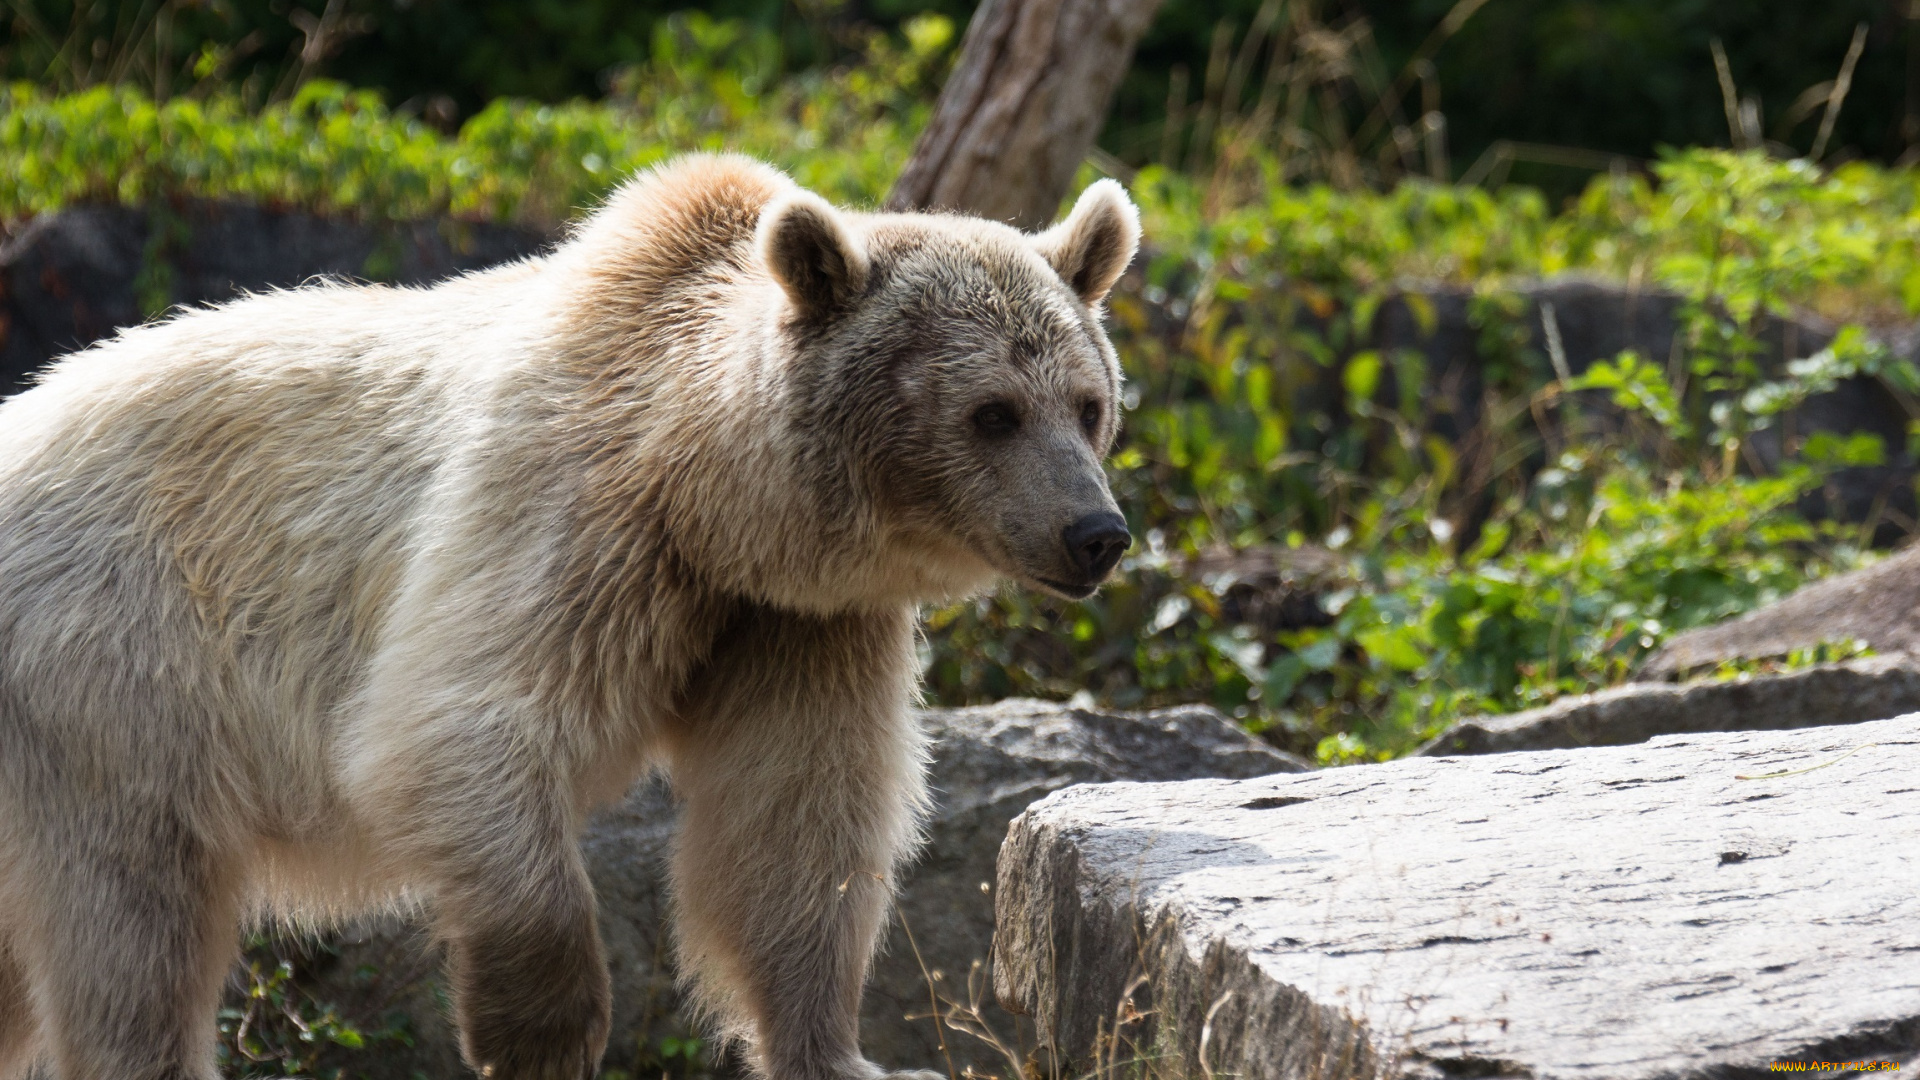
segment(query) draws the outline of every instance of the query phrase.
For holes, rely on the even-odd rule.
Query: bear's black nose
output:
[[[1062,538],[1073,563],[1087,581],[1098,581],[1112,569],[1132,541],[1123,517],[1113,511],[1102,511],[1085,516],[1065,528]]]

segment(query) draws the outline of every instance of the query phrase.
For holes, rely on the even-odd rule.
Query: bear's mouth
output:
[[[1082,600],[1092,595],[1098,589],[1098,583],[1070,584],[1043,577],[1036,576],[1034,580],[1048,589],[1073,600]]]

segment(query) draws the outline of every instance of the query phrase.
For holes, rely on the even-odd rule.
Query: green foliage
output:
[[[868,205],[879,203],[927,119],[956,42],[954,23],[939,15],[925,15],[905,21],[898,36],[869,31],[859,35],[858,62],[845,67],[812,70],[782,79],[773,61],[776,45],[769,34],[688,11],[663,22],[656,33],[650,62],[617,78],[615,99],[632,101],[631,114],[649,144],[673,152],[695,149],[730,149],[751,154],[784,168],[802,184],[847,204]]]
[[[1654,179],[1603,176],[1561,214],[1530,189],[1479,190],[1413,180],[1380,192],[1285,185],[1274,162],[1251,155],[1228,181],[1151,166],[1133,182],[1151,244],[1141,277],[1111,298],[1111,324],[1128,376],[1125,436],[1112,465],[1116,493],[1142,543],[1112,585],[1087,603],[1060,606],[1013,590],[928,614],[929,694],[944,704],[1085,691],[1115,706],[1210,701],[1283,744],[1335,762],[1400,754],[1459,714],[1516,709],[1616,682],[1669,633],[1737,613],[1863,558],[1860,530],[1807,523],[1795,508],[1836,470],[1907,452],[1867,436],[1787,438],[1782,468],[1760,469],[1744,448],[1807,398],[1850,377],[1878,378],[1906,400],[1920,400],[1920,375],[1879,348],[1868,328],[1920,310],[1920,181],[1911,173],[1851,164],[1830,172],[1754,154],[1688,150],[1661,162]],[[162,207],[175,197],[240,198],[389,220],[438,213],[551,227],[589,206],[624,175],[681,149],[731,147],[769,158],[838,201],[876,202],[923,122],[954,28],[931,18],[865,41],[861,64],[780,79],[771,41],[744,25],[689,16],[661,24],[648,65],[623,76],[608,103],[552,106],[497,100],[451,137],[386,109],[374,95],[314,81],[288,102],[249,113],[230,97],[155,103],[125,89],[56,96],[15,85],[0,108],[0,214],[10,217],[95,198]],[[1563,374],[1534,339],[1515,279],[1571,270],[1677,290],[1686,333],[1675,358],[1623,356]],[[1231,580],[1193,572],[1202,552],[1265,544],[1299,552],[1323,547],[1340,567],[1310,618],[1272,627],[1234,613]],[[1389,304],[1431,331],[1437,314],[1409,279],[1468,287],[1483,391],[1465,414],[1441,415],[1425,351],[1381,345],[1375,326]],[[1806,309],[1849,323],[1826,349],[1773,366],[1763,356],[1772,319]]]
[[[1596,179],[1565,216],[1542,257],[1544,270],[1584,265],[1632,277],[1649,277],[1689,295],[1715,295],[1733,323],[1745,325],[1757,314],[1799,305],[1839,318],[1876,318],[1920,312],[1920,267],[1914,244],[1920,237],[1920,174],[1854,163],[1826,172],[1799,159],[1780,160],[1753,153],[1695,150],[1670,154],[1654,165],[1655,185],[1638,176]],[[1695,345],[1725,347],[1704,336]]]
[[[160,98],[230,91],[252,106],[286,99],[310,78],[327,77],[378,90],[410,111],[446,120],[470,115],[498,97],[515,97],[550,103],[604,93],[608,73],[644,60],[660,28],[682,4],[630,0],[219,0],[8,0],[0,6],[0,80],[24,79],[69,92],[101,85],[132,84]],[[829,64],[859,50],[860,25],[833,4],[809,4],[797,10],[776,0],[721,0],[701,6],[709,15],[750,26],[772,43],[780,72]],[[869,13],[895,31],[925,5]],[[964,19],[963,6],[943,13]]]
[[[639,1075],[649,1077],[657,1074],[665,1080],[698,1080],[713,1074],[715,1061],[712,1049],[706,1040],[693,1036],[667,1036],[640,1046]],[[606,1069],[600,1075],[600,1080],[631,1080],[635,1074],[619,1069]]]
[[[335,1080],[350,1074],[341,1051],[354,1052],[385,1042],[411,1043],[411,1036],[401,1019],[388,1019],[375,1024],[347,1020],[335,1006],[317,1000],[302,980],[303,970],[323,947],[310,942],[298,946],[257,934],[248,942],[243,971],[244,994],[238,1003],[231,1000],[219,1010],[217,1056],[223,1077],[264,1078],[306,1075]]]
[[[1677,438],[1687,438],[1692,432],[1682,416],[1671,385],[1668,381],[1663,367],[1646,360],[1633,350],[1627,350],[1611,361],[1603,360],[1595,362],[1579,377],[1566,384],[1563,389],[1573,391],[1591,389],[1608,391],[1613,404],[1623,409],[1644,413]]]
[[[910,23],[902,40],[875,34],[866,41],[864,63],[765,86],[757,57],[767,46],[736,24],[721,24],[693,14],[661,25],[651,66],[622,80],[627,92],[603,104],[546,105],[507,99],[494,101],[449,138],[417,119],[393,115],[376,94],[325,81],[308,82],[290,101],[249,112],[230,94],[155,103],[134,89],[102,87],[58,97],[21,83],[0,90],[0,220],[92,200],[144,204],[182,197],[230,198],[393,220],[443,214],[553,227],[593,204],[622,178],[684,149],[738,149],[789,168],[802,182],[846,203],[876,202],[925,117],[934,83],[953,37],[951,23],[934,16]]]
[[[1191,98],[1230,79],[1209,80],[1216,37],[1226,32],[1228,61],[1238,59],[1246,30],[1270,8],[1269,24],[1321,31],[1282,53],[1286,81],[1325,82],[1304,104],[1299,131],[1334,140],[1387,114],[1407,144],[1426,141],[1425,116],[1441,116],[1456,176],[1497,139],[1590,148],[1650,159],[1658,145],[1724,145],[1729,135],[1709,42],[1723,40],[1740,96],[1754,98],[1763,137],[1805,151],[1819,126],[1824,102],[1814,91],[1833,80],[1857,24],[1869,30],[1831,148],[1888,161],[1901,157],[1920,131],[1909,86],[1915,13],[1884,0],[1751,0],[1719,4],[1662,0],[1544,0],[1466,5],[1457,0],[1213,0],[1162,5],[1135,54],[1102,145],[1132,163],[1157,159],[1166,141],[1169,82],[1184,78]],[[130,81],[160,98],[232,89],[251,105],[287,99],[306,78],[327,77],[378,90],[405,110],[452,122],[503,96],[553,103],[604,92],[608,72],[645,60],[659,27],[682,4],[627,0],[9,0],[0,6],[0,80],[25,79],[69,91]],[[894,32],[918,14],[940,14],[963,25],[974,5],[958,0],[711,0],[701,8],[714,17],[741,21],[774,43],[780,74],[838,62],[858,52],[866,25]],[[1240,112],[1250,112],[1266,90],[1264,50],[1255,47],[1237,82]],[[1572,191],[1585,177],[1577,168],[1535,166],[1521,178]],[[1470,6],[1473,10],[1425,66],[1408,65],[1440,26]],[[1382,159],[1407,153],[1404,147],[1368,145]],[[1346,112],[1333,126],[1312,113]]]
[[[1721,661],[1709,672],[1688,672],[1689,677],[1710,678],[1716,681],[1731,681],[1758,674],[1772,674],[1814,665],[1872,657],[1878,654],[1863,639],[1825,640],[1808,647],[1793,650],[1783,657]]]
[[[1604,450],[1568,450],[1525,493],[1499,509],[1472,547],[1456,554],[1446,546],[1444,519],[1424,519],[1404,489],[1363,501],[1331,537],[1350,566],[1350,580],[1320,598],[1331,625],[1267,633],[1225,617],[1223,603],[1233,580],[1210,581],[1172,572],[1161,533],[1097,599],[1058,609],[1011,590],[933,613],[928,623],[931,687],[942,701],[985,701],[1012,693],[1065,696],[1084,688],[1114,705],[1133,706],[1207,700],[1292,747],[1334,762],[1402,754],[1460,716],[1524,708],[1619,683],[1638,659],[1672,632],[1717,621],[1778,598],[1810,578],[1858,563],[1863,554],[1846,530],[1809,524],[1792,510],[1813,473],[1706,485],[1623,465]]]
[[[1126,440],[1114,463],[1116,493],[1148,545],[1097,599],[1060,609],[1012,592],[937,612],[929,623],[930,684],[941,700],[984,700],[1010,692],[1062,696],[1083,688],[1116,705],[1209,700],[1284,744],[1334,762],[1402,754],[1461,714],[1514,710],[1617,683],[1670,633],[1734,615],[1865,557],[1860,530],[1805,521],[1796,505],[1837,468],[1885,459],[1873,436],[1802,439],[1778,472],[1758,472],[1732,451],[1808,397],[1861,374],[1904,392],[1916,379],[1859,325],[1845,326],[1829,347],[1770,371],[1759,360],[1768,318],[1808,307],[1878,317],[1897,301],[1911,261],[1914,177],[1852,165],[1829,175],[1757,156],[1693,150],[1661,165],[1659,186],[1602,177],[1569,213],[1551,216],[1537,195],[1404,184],[1382,194],[1270,185],[1229,206],[1181,175],[1149,169],[1134,186],[1159,254],[1146,268],[1144,288],[1112,300],[1113,329],[1130,377]],[[1673,367],[1628,353],[1563,380],[1528,331],[1507,279],[1570,270],[1617,274],[1680,292],[1684,350]],[[1201,581],[1184,569],[1209,549],[1271,543],[1298,548],[1316,537],[1346,563],[1345,579],[1322,594],[1323,625],[1263,630],[1229,611],[1231,580]],[[1434,315],[1400,286],[1409,277],[1471,285],[1486,392],[1476,417],[1435,417],[1422,352],[1375,348],[1371,323],[1393,301],[1429,327]],[[1470,425],[1443,439],[1437,420]]]
[[[1826,158],[1902,159],[1920,137],[1920,100],[1911,95],[1917,12],[1875,0],[1812,4],[1791,0],[1744,0],[1738,3],[1677,3],[1670,0],[1547,0],[1482,4],[1467,0],[1216,0],[1205,4],[1165,4],[1141,42],[1101,143],[1129,163],[1153,160],[1167,141],[1163,119],[1204,86],[1219,89],[1228,79],[1214,76],[1215,42],[1227,40],[1232,60],[1266,9],[1280,8],[1280,23],[1322,19],[1328,29],[1283,56],[1286,79],[1307,81],[1316,69],[1337,68],[1344,73],[1336,94],[1304,103],[1307,122],[1284,133],[1333,138],[1365,128],[1399,128],[1394,144],[1357,146],[1360,168],[1410,159],[1424,167],[1450,163],[1446,178],[1465,176],[1499,142],[1530,148],[1510,175],[1560,195],[1577,193],[1594,168],[1654,159],[1662,146],[1725,146],[1731,138],[1711,45],[1723,43],[1738,97],[1751,100],[1761,139],[1789,155],[1810,149],[1856,26],[1868,30]],[[1243,113],[1266,91],[1257,69],[1239,90]],[[1345,112],[1344,131],[1327,131],[1311,114],[1318,108]],[[1436,32],[1465,14],[1450,39]]]

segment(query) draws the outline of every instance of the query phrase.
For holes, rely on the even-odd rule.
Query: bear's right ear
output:
[[[1140,241],[1139,213],[1122,186],[1111,179],[1102,179],[1087,187],[1066,219],[1030,240],[1038,252],[1064,281],[1089,307],[1100,303],[1131,262]]]
[[[866,254],[839,214],[822,197],[800,190],[770,204],[761,215],[758,226],[758,243],[764,261],[803,318],[809,321],[820,320],[846,308],[865,288],[870,265]]]

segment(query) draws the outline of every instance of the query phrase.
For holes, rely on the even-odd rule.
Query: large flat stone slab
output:
[[[1103,1058],[1153,1053],[1170,1074],[1251,1079],[1340,1076],[1731,1077],[1763,1074],[1771,1061],[1920,1061],[1920,715],[1842,727],[1661,737],[1638,746],[1422,759],[1255,780],[1080,786],[1049,795],[1015,820],[998,864],[997,989],[1005,1003],[1033,1012],[1044,1040],[1076,1069],[1103,1046]],[[1798,776],[1740,778],[1831,763]]]
[[[1920,711],[1920,666],[1909,656],[1898,654],[1815,666],[1789,672],[1683,683],[1635,682],[1596,693],[1567,697],[1544,707],[1512,714],[1469,718],[1455,724],[1418,751],[1423,755],[1479,754],[1637,743],[1657,735],[1740,730],[1772,730],[1857,723]]]

